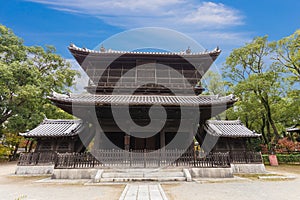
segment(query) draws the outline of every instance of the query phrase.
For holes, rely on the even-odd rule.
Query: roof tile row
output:
[[[258,137],[262,135],[254,132],[250,130],[245,126],[244,126],[240,120],[207,120],[204,128],[207,133],[214,136],[221,137]]]
[[[25,133],[20,133],[21,136],[28,137],[58,137],[73,136],[78,135],[83,128],[83,122],[80,120],[61,120],[45,119],[40,125],[30,131],[29,131]]]
[[[233,103],[238,100],[232,95],[224,97],[212,96],[205,95],[201,96],[175,96],[143,95],[93,95],[87,94],[89,95],[73,95],[69,96],[65,95],[54,95],[48,98],[54,101],[59,101],[77,103],[86,103],[90,104],[92,103],[97,104],[128,105],[178,105],[187,106],[216,105],[220,104]]]

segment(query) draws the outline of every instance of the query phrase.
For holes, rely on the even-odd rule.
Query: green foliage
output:
[[[261,151],[262,150],[261,145],[261,140],[258,138],[251,138],[248,140],[247,141],[246,145],[248,150],[253,150],[257,152]]]
[[[69,118],[73,117],[52,105],[50,101],[46,98],[54,90],[58,92],[67,92],[69,87],[72,85],[78,72],[71,69],[71,65],[61,57],[55,53],[55,48],[51,46],[42,47],[34,46],[29,47],[24,45],[22,39],[14,35],[13,31],[0,24],[0,134],[5,136],[2,144],[11,145],[16,149],[20,141],[18,137],[14,137],[20,132],[24,132],[33,128],[41,122],[45,117],[56,118]]]
[[[3,161],[5,161],[9,159],[9,155],[11,155],[11,151],[10,148],[2,144],[0,144],[0,162]]]
[[[282,66],[286,69],[285,70],[289,71],[295,75],[294,80],[299,82],[300,80],[300,29],[299,29],[295,31],[295,33],[276,42],[272,43],[276,56],[272,58],[275,60],[275,64]]]
[[[300,154],[276,154],[277,159],[279,164],[287,164],[300,163]],[[264,164],[269,164],[269,155],[262,155]]]
[[[228,119],[235,119],[239,117],[247,127],[257,132],[262,133],[264,143],[273,148],[277,142],[285,131],[285,128],[299,122],[300,116],[300,108],[299,89],[295,89],[295,81],[291,77],[291,71],[297,76],[297,70],[299,66],[299,30],[292,35],[277,42],[268,42],[268,36],[257,37],[251,42],[242,47],[233,50],[229,57],[226,60],[223,70],[224,77],[228,82],[226,83],[230,89],[239,99],[235,106],[226,112]],[[294,70],[290,70],[292,66]],[[276,59],[273,58],[276,54]]]
[[[216,72],[210,70],[208,71],[207,71],[201,80],[202,83],[201,84],[205,89],[206,90],[202,93],[207,95],[209,94],[212,95],[225,95],[225,87],[224,89],[225,84],[222,80],[222,76]]]

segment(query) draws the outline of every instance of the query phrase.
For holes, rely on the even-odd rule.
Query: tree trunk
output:
[[[28,147],[28,146],[30,142],[30,140],[27,140],[26,143],[25,148],[25,152],[29,152],[27,151]]]
[[[273,131],[275,136],[273,140],[270,140],[275,144],[276,144],[280,137],[280,136],[276,127],[275,123],[272,118],[271,110],[268,99],[268,95],[265,95],[265,99],[262,94],[259,95],[261,102],[262,102],[264,107],[266,111],[266,116],[268,124],[272,127]],[[270,134],[270,132],[267,133]]]
[[[245,124],[247,128],[249,128],[249,124],[248,117],[246,114],[245,119]]]
[[[279,141],[280,136],[276,127],[275,123],[272,118],[271,111],[269,104],[266,105],[267,117],[269,122],[273,130],[275,137],[273,141],[275,143],[277,143],[278,139]]]
[[[265,116],[262,114],[262,120],[261,133],[264,140],[264,144],[268,144],[269,142],[268,138],[267,137],[265,132],[266,122]]]
[[[15,146],[15,150],[14,148],[13,154],[11,160],[16,160],[17,156],[17,152],[19,147],[19,143]]]

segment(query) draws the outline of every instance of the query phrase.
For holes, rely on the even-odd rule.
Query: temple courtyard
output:
[[[243,200],[254,199],[272,199],[276,200],[293,199],[298,199],[300,195],[300,166],[296,165],[282,165],[278,167],[267,167],[267,170],[273,174],[269,175],[237,175],[233,178],[215,179],[196,179],[191,182],[137,182],[115,183],[88,183],[88,180],[66,180],[52,181],[46,176],[19,176],[13,175],[17,164],[13,162],[9,163],[0,163],[0,200],[45,200],[49,199],[64,200],[68,199],[77,200],[77,199],[84,200],[109,200],[120,199],[129,200],[133,199],[154,200],[165,199],[172,200],[180,200],[191,199],[195,200],[202,199],[224,200],[239,199]]]

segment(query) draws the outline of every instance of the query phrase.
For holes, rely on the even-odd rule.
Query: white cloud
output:
[[[99,18],[109,24],[119,26],[126,28],[134,28],[144,26],[159,26],[178,29],[181,27],[185,29],[189,27],[195,29],[217,29],[243,24],[243,16],[236,10],[221,3],[205,2],[200,2],[193,0],[154,0],[150,1],[146,0],[100,0],[50,0],[26,0],[28,1],[45,4],[54,9],[72,13],[80,13],[94,16]]]
[[[196,10],[193,11],[182,20],[188,24],[200,24],[200,26],[204,24],[206,26],[212,25],[213,26],[227,26],[238,25],[242,24],[241,16],[239,15],[237,11],[231,8],[227,7],[223,4],[218,4],[210,2],[203,2],[202,4],[198,6]]]
[[[190,36],[206,48],[211,49],[219,45],[221,49],[229,52],[233,48],[235,48],[249,41],[252,34],[248,32],[236,31],[239,26],[244,24],[244,18],[243,13],[236,9],[221,3],[217,3],[209,1],[189,0],[153,0],[151,1],[145,0],[63,0],[23,0],[43,4],[50,8],[66,12],[93,16],[99,18],[105,23],[110,25],[127,29],[146,27],[162,27],[177,30]]]

